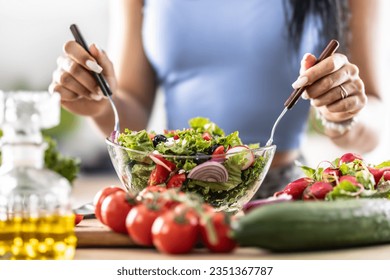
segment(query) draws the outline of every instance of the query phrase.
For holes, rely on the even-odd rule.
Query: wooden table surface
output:
[[[369,260],[390,259],[390,245],[380,245],[378,246],[372,246],[338,250],[334,250],[311,252],[289,253],[274,253],[264,250],[256,248],[238,248],[233,253],[227,254],[216,254],[210,253],[204,249],[195,249],[191,254],[179,255],[168,255],[157,252],[155,249],[147,248],[128,247],[104,248],[77,248],[75,258],[77,260],[140,260],[181,259],[185,260],[198,259],[204,260],[213,259],[223,260],[224,259],[230,260],[249,259],[280,260],[294,259],[298,260]],[[73,204],[76,207],[84,203],[91,202],[97,191],[106,186],[113,185],[120,185],[119,179],[114,176],[81,176],[76,181],[72,192]],[[83,222],[88,223],[88,220],[81,222],[81,226]]]

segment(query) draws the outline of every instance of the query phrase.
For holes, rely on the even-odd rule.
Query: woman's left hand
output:
[[[367,98],[364,87],[364,83],[359,76],[359,70],[357,66],[349,62],[346,56],[342,54],[336,53],[315,65],[316,58],[311,54],[305,54],[301,62],[300,77],[292,84],[293,88],[299,88],[306,85],[306,89],[302,96],[305,99],[311,99],[311,105],[318,109],[325,119],[334,122],[342,122],[351,119],[359,113],[367,103]]]

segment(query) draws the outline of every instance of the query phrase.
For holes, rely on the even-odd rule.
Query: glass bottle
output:
[[[46,92],[0,92],[0,123],[3,134],[1,141],[2,155],[2,164],[0,168],[0,259],[73,259],[77,240],[74,231],[74,215],[72,211],[70,201],[71,187],[69,182],[58,174],[44,167],[44,159],[45,145],[40,130],[58,125],[60,109],[59,98],[57,94],[52,95]]]

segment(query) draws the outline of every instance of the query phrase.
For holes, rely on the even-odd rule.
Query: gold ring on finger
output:
[[[348,97],[348,93],[345,88],[341,85],[339,85],[340,89],[341,89],[340,93],[341,97],[341,99],[344,99]]]

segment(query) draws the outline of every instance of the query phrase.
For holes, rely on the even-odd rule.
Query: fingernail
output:
[[[305,53],[302,58],[301,63],[301,65],[305,62],[307,58],[310,54],[311,53]]]
[[[310,99],[309,98],[307,91],[306,90],[302,93],[301,97],[302,99],[306,100]]]
[[[90,60],[87,60],[86,63],[87,67],[91,70],[97,73],[101,73],[103,69],[103,68],[94,61]]]
[[[334,59],[334,65],[335,69],[340,69],[345,63],[345,61],[342,56],[335,56]]]
[[[305,76],[300,76],[292,85],[293,88],[296,89],[300,88],[307,84],[308,80],[309,79]]]
[[[103,99],[103,96],[95,93],[91,94],[90,93],[90,98],[96,101],[99,101]]]

